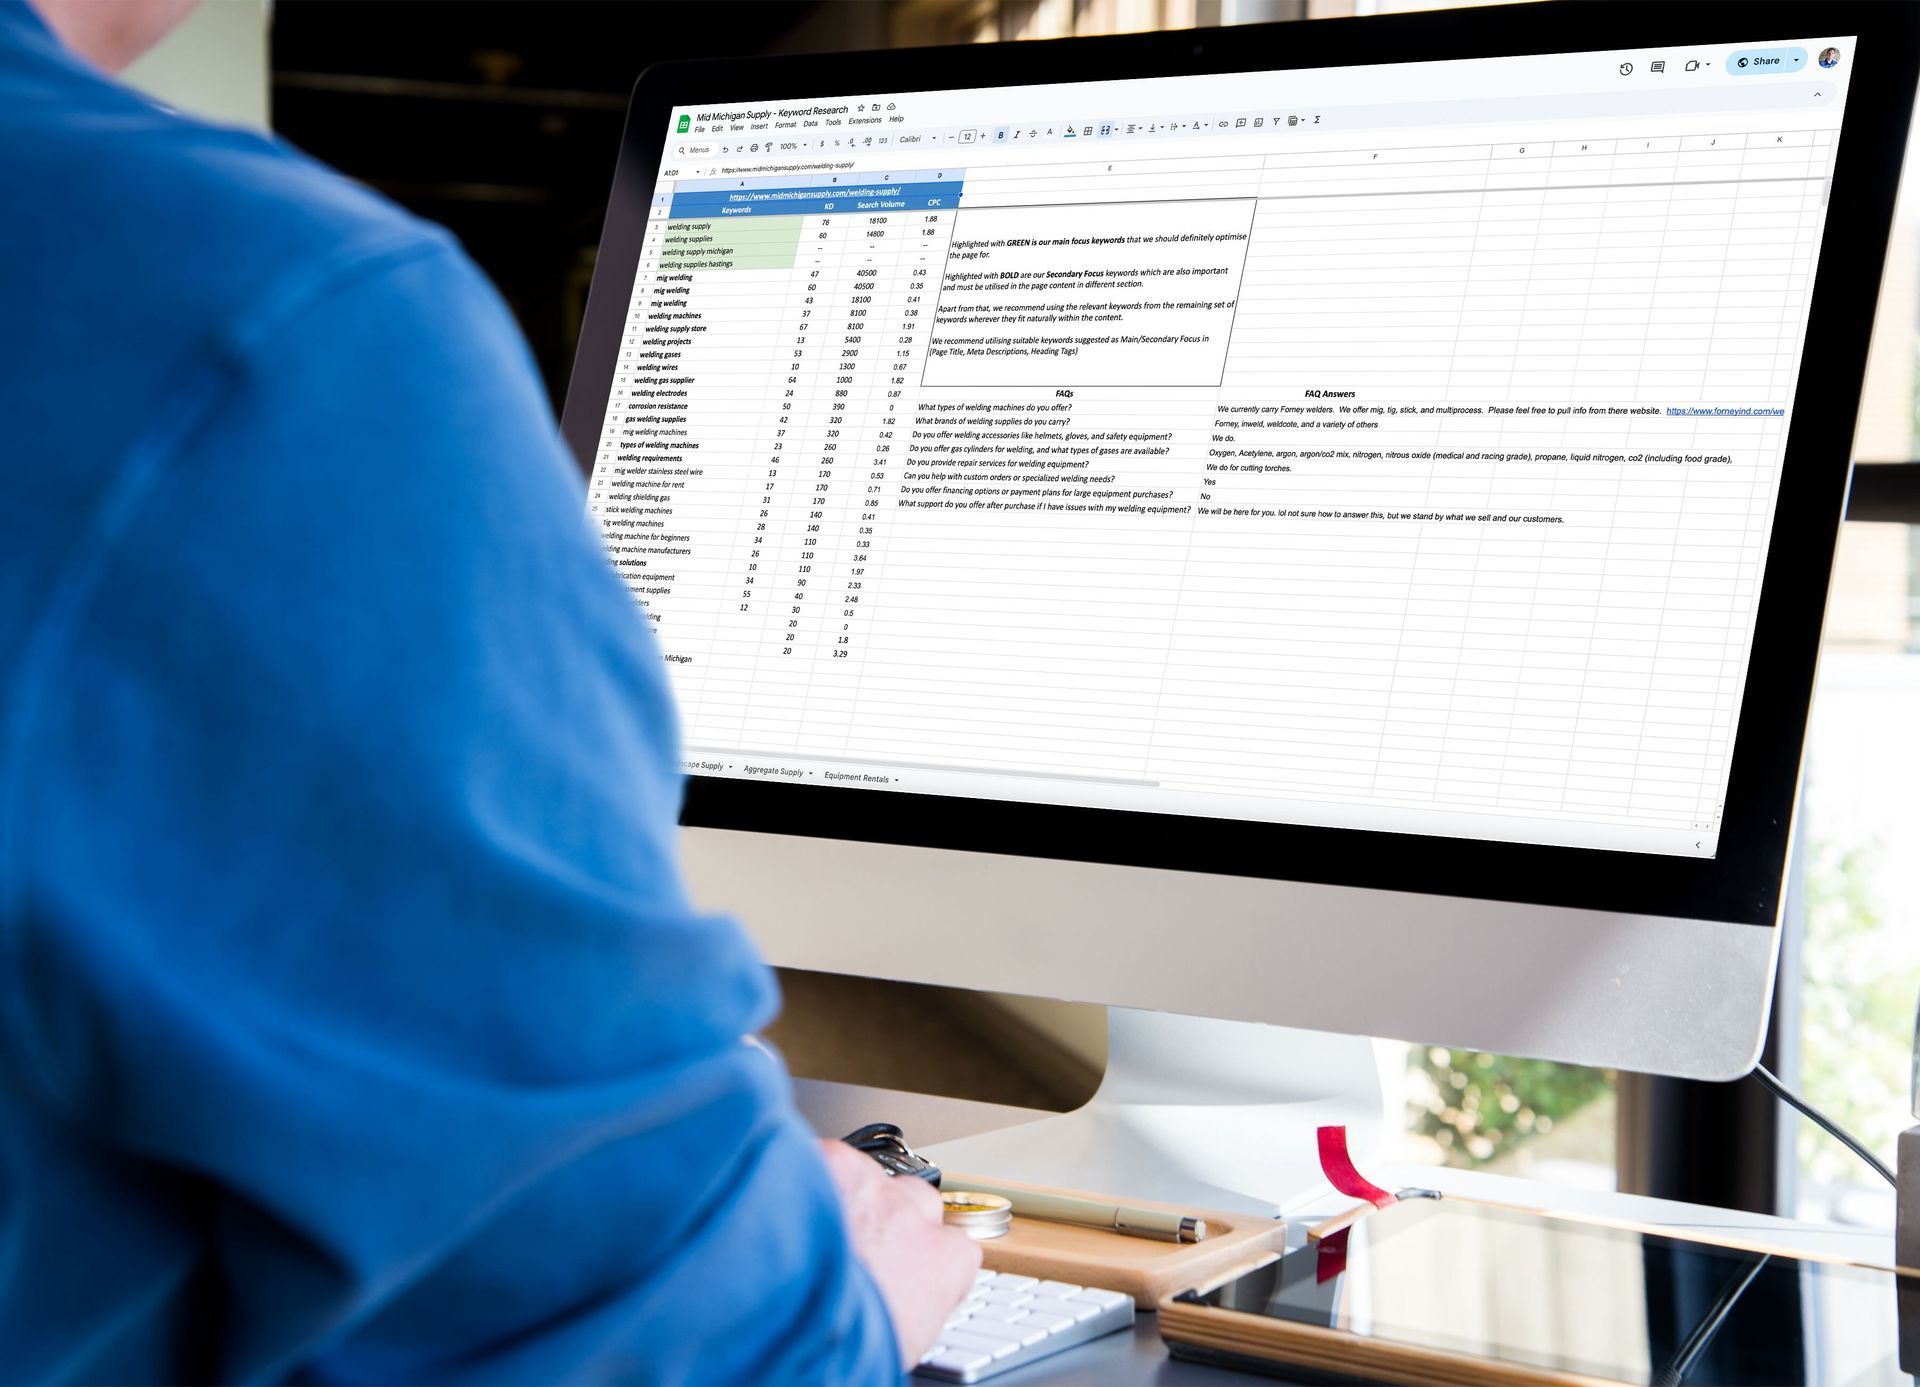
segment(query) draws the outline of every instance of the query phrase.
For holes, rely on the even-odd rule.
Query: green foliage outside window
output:
[[[1872,846],[1843,847],[1817,840],[1809,843],[1807,863],[1807,930],[1804,944],[1800,1074],[1799,1092],[1890,1161],[1896,1136],[1914,1121],[1908,1109],[1908,1082],[1916,996],[1920,994],[1920,949],[1885,921],[1874,879],[1877,854]],[[1854,1155],[1807,1123],[1801,1123],[1798,1141],[1801,1173],[1822,1183],[1865,1183],[1872,1178]]]
[[[1441,1145],[1449,1165],[1482,1166],[1530,1139],[1547,1135],[1560,1123],[1612,1090],[1615,1078],[1610,1071],[1433,1046],[1413,1051],[1411,1061],[1414,1074],[1413,1129]]]

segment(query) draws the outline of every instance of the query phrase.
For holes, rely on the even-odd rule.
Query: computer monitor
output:
[[[685,859],[701,899],[738,912],[776,964],[1711,1078],[1745,1073],[1765,1033],[1802,740],[1862,370],[1920,46],[1905,6],[1542,5],[1059,42],[658,65],[635,88],[564,419],[597,519],[669,662],[686,755]],[[1350,1055],[1299,1081],[1333,1091],[1356,1075]],[[1187,1104],[1181,1085],[1146,1085],[1150,1102]]]

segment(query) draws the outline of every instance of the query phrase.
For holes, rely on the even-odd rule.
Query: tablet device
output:
[[[1471,1202],[1414,1200],[1390,1207],[1213,1289],[1181,1296],[1168,1308],[1163,1329],[1173,1355],[1321,1382],[1458,1380],[1464,1370],[1482,1382],[1659,1384],[1832,1384],[1847,1387],[1913,1382],[1900,1369],[1901,1312],[1920,1318],[1911,1274],[1722,1245],[1636,1229]]]

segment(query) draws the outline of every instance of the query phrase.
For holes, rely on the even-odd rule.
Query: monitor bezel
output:
[[[646,69],[633,89],[561,430],[584,472],[591,474],[671,111],[677,106],[1083,81],[1733,43],[1797,34],[1857,34],[1796,400],[1858,399],[1920,57],[1920,7],[1783,0],[1732,7],[1699,0],[1645,7],[1559,0],[1546,3],[1057,41],[664,63]],[[1798,408],[1789,430],[1717,853],[1709,858],[1007,801],[689,776],[683,825],[1328,884],[1771,927],[1778,915],[1826,594],[1849,478],[1854,412]],[[1642,44],[1622,42],[1637,15],[1652,32]]]

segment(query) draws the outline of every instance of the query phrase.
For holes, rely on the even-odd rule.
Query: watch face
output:
[[[890,1124],[876,1123],[859,1129],[843,1138],[844,1142],[869,1155],[891,1176],[903,1175],[923,1179],[938,1188],[942,1178],[940,1170],[931,1162],[919,1156],[908,1146],[900,1129]]]
[[[939,1171],[928,1161],[910,1153],[876,1152],[875,1157],[890,1174],[910,1176],[938,1181]]]

